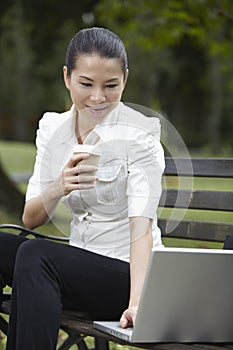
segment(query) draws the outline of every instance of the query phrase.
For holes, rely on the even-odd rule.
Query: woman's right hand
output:
[[[81,161],[88,158],[90,155],[83,153],[73,155],[67,164],[62,171],[60,175],[42,194],[27,201],[25,204],[23,216],[23,221],[26,228],[33,229],[42,225],[50,220],[56,208],[59,201],[63,196],[68,194],[74,190],[79,190],[90,189],[95,186],[96,176],[97,167],[90,165],[85,164],[81,164]]]
[[[75,190],[81,190],[90,189],[95,187],[95,183],[97,179],[96,175],[97,167],[92,165],[82,164],[82,160],[89,158],[89,154],[85,153],[79,153],[72,156],[67,164],[64,168],[60,176],[60,182],[62,190],[63,195],[66,195]],[[89,161],[85,162],[86,163]]]

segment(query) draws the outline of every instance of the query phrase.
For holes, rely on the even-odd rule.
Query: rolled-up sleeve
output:
[[[135,130],[135,139],[130,141],[128,145],[128,181],[127,185],[128,207],[128,217],[141,216],[154,219],[158,204],[161,195],[162,187],[161,180],[165,165],[164,160],[164,153],[160,141],[160,123],[158,118],[151,118],[150,123],[150,128],[148,131],[148,127]]]

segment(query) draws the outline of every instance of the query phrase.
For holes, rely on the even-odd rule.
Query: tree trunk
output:
[[[0,208],[4,209],[5,210],[10,214],[14,215],[17,219],[21,219],[22,214],[24,205],[24,195],[20,192],[16,186],[10,179],[5,172],[0,162],[0,181],[1,185],[0,194]]]

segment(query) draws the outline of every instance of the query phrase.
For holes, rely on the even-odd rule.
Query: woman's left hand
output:
[[[137,312],[138,308],[139,307],[131,307],[127,309],[123,312],[123,313],[120,320],[120,324],[122,328],[125,328],[134,326]]]

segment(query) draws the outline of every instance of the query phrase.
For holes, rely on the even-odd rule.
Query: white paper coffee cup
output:
[[[91,145],[76,145],[73,150],[73,154],[76,154],[85,153],[89,154],[89,157],[80,161],[79,164],[84,165],[90,165],[98,167],[100,157],[100,153],[97,151],[95,146]],[[83,174],[91,176],[93,176],[93,173],[96,174],[96,172],[90,172],[86,173],[81,173]]]

